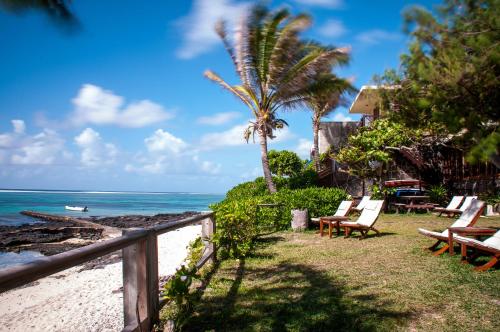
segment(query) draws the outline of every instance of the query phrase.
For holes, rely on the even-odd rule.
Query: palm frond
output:
[[[219,76],[213,72],[209,70],[204,71],[204,76],[220,85],[225,89],[231,92],[232,93],[248,106],[252,110],[253,106],[250,100],[247,100],[247,97],[236,89],[227,83]]]

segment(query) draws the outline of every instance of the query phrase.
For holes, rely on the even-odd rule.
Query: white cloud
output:
[[[249,124],[240,124],[242,125],[237,125],[225,131],[219,132],[209,133],[202,136],[200,143],[202,149],[206,149],[208,150],[222,147],[235,146],[240,146],[248,144],[243,135]],[[272,140],[268,139],[268,144],[279,143],[288,140],[294,137],[294,136],[288,128],[289,127],[284,127],[283,129],[277,130],[274,133],[276,137]],[[255,142],[258,143],[259,139],[257,133],[255,133]],[[248,143],[253,143],[253,139],[251,136]]]
[[[356,40],[364,44],[371,45],[375,45],[380,43],[384,41],[399,41],[403,36],[399,33],[393,32],[389,32],[384,30],[376,29],[371,30],[367,31],[361,33],[356,36]]]
[[[241,114],[237,112],[221,112],[223,113],[218,113],[208,116],[204,116],[200,117],[197,119],[197,123],[202,124],[209,125],[213,125],[213,126],[225,124],[241,116]]]
[[[300,138],[298,144],[294,150],[302,159],[310,159],[310,153],[313,145],[313,141],[306,139],[302,138]]]
[[[233,28],[242,15],[249,6],[249,2],[236,2],[232,0],[195,0],[190,13],[185,17],[181,18],[177,23],[180,29],[183,33],[183,42],[181,46],[177,51],[177,56],[182,59],[190,59],[209,51],[221,41],[215,32],[214,27],[218,20],[223,19],[228,22],[228,28]]]
[[[12,120],[13,131],[0,134],[0,163],[4,164],[27,165],[47,165],[55,163],[58,159],[62,159],[64,155],[64,140],[54,130],[45,129],[41,132],[33,136],[27,135],[24,120]]]
[[[236,146],[245,145],[246,141],[243,136],[244,132],[248,126],[248,124],[243,124],[241,125],[237,125],[233,127],[228,130],[222,132],[218,132],[210,133],[203,135],[201,139],[201,147],[207,149],[211,149],[219,147],[230,146]]]
[[[324,25],[323,25],[318,29],[318,33],[324,37],[335,38],[343,36],[348,31],[344,25],[340,20],[331,19],[327,21],[326,21]]]
[[[334,118],[333,116],[333,121],[346,122],[353,121],[353,118],[349,116],[347,116],[342,113],[335,113]]]
[[[157,175],[168,174],[187,174],[194,175],[199,174],[214,175],[219,173],[221,169],[221,165],[207,160],[203,160],[199,157],[198,152],[183,140],[162,129],[158,129],[150,136],[144,139],[144,143],[146,148],[146,152],[139,152],[125,165],[124,170],[132,173]]]
[[[11,122],[14,128],[14,132],[17,134],[24,134],[26,129],[25,122],[22,120],[12,120]]]
[[[53,164],[64,146],[64,141],[56,132],[46,129],[44,131],[32,137],[29,137],[25,139],[23,144],[12,156],[11,160],[13,164],[29,165],[36,164],[46,165]]]
[[[339,8],[343,6],[343,0],[295,0],[295,2],[311,6],[315,6],[320,7],[334,9]]]
[[[82,126],[87,124],[102,125],[117,125],[123,127],[137,128],[153,124],[172,118],[172,114],[167,112],[162,106],[148,100],[143,100],[125,105],[124,98],[115,94],[111,91],[105,90],[98,86],[90,84],[84,84],[79,91],[78,94],[72,101],[75,107],[74,111],[70,116],[70,123],[77,126]]]
[[[221,169],[221,164],[217,164],[213,162],[209,161],[203,161],[200,166],[200,169],[204,172],[208,174],[214,174],[212,175],[219,174]]]
[[[188,146],[182,139],[176,137],[168,132],[159,129],[154,132],[153,135],[145,139],[144,141],[149,152],[170,152],[176,154],[180,153],[183,150]]]
[[[88,167],[96,167],[104,165],[109,165],[114,163],[119,150],[112,144],[103,142],[100,134],[91,128],[87,128],[75,137],[75,142],[81,149],[81,155],[80,160],[83,166]]]

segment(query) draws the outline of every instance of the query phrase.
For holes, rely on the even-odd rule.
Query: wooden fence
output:
[[[30,263],[0,270],[0,293],[7,291],[61,271],[103,256],[118,250],[122,249],[123,279],[123,291],[124,331],[149,331],[159,319],[159,312],[161,308],[159,296],[159,287],[157,237],[162,234],[190,225],[202,222],[202,237],[205,247],[204,253],[197,265],[198,269],[207,262],[215,259],[216,249],[211,239],[215,231],[216,224],[213,212],[208,212],[178,221],[156,226],[148,229],[137,228],[124,230],[122,236],[55,255],[38,259]]]

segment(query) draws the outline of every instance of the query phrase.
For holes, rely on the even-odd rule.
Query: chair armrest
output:
[[[320,220],[331,221],[346,221],[350,219],[349,217],[343,216],[323,216],[325,217],[320,217]]]
[[[461,235],[467,235],[471,236],[478,235],[492,235],[498,231],[497,229],[490,228],[470,227],[451,227],[447,230],[451,233],[453,233]]]

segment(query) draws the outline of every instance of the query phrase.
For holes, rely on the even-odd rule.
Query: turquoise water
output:
[[[175,213],[187,211],[203,211],[208,210],[208,206],[223,199],[225,195],[217,194],[177,193],[115,192],[68,191],[31,190],[0,190],[0,225],[11,225],[16,226],[21,224],[39,222],[34,219],[20,215],[19,212],[23,210],[33,210],[47,213],[81,217],[98,216],[112,216],[132,214],[151,215],[162,213]],[[65,210],[65,205],[74,206],[88,206],[88,212],[77,212]]]
[[[137,214],[146,215],[152,215],[162,213],[175,213],[187,211],[207,211],[209,205],[223,199],[225,195],[215,194],[181,193],[156,193],[134,192],[101,192],[30,190],[0,190],[0,225],[17,226],[24,224],[40,223],[41,221],[22,215],[18,212],[25,210],[34,210],[40,212],[63,215],[83,217],[96,216],[111,216]],[[0,253],[0,269],[10,266],[29,262],[41,256],[39,252],[27,251],[17,253]],[[65,210],[65,205],[74,206],[87,206],[89,211],[84,213]]]

